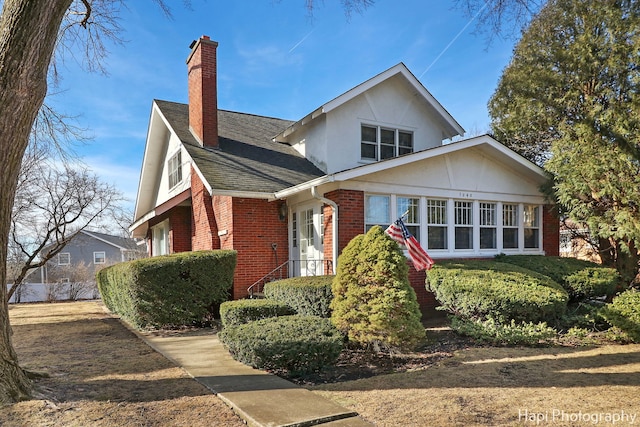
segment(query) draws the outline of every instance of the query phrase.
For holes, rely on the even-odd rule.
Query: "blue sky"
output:
[[[187,103],[186,61],[191,41],[205,35],[218,42],[218,107],[223,109],[296,120],[328,101],[399,62],[403,62],[470,134],[484,133],[490,128],[486,105],[511,54],[514,41],[495,40],[489,46],[484,34],[474,34],[476,25],[459,10],[452,9],[453,0],[379,0],[362,14],[353,13],[348,20],[338,0],[319,0],[312,18],[308,15],[304,0],[253,0],[249,1],[193,0],[191,9],[184,9],[181,2],[166,0],[173,8],[173,19],[167,19],[151,0],[127,2],[129,9],[122,11],[123,38],[128,41],[122,46],[107,46],[110,52],[107,62],[108,76],[86,73],[69,60],[62,68],[61,93],[49,101],[67,114],[78,115],[79,125],[88,129],[94,140],[75,149],[93,171],[122,191],[134,206],[152,100],[159,99]]]

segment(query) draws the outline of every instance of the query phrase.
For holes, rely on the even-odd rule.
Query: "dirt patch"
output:
[[[28,370],[45,376],[34,381],[36,399],[0,408],[0,425],[5,426],[196,426],[244,426],[243,422],[218,398],[165,358],[151,349],[118,321],[109,315],[95,301],[51,304],[29,304],[10,306],[10,316],[14,333],[13,340],[21,365]]]

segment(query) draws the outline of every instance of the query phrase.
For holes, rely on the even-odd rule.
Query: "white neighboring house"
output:
[[[449,141],[464,134],[464,129],[401,62],[325,103],[301,119],[293,121],[217,109],[217,43],[204,36],[192,44],[188,60],[189,104],[153,100],[134,218],[132,236],[147,240],[151,256],[203,249],[232,249],[239,252],[232,296],[236,299],[246,297],[257,284],[272,277],[334,273],[338,255],[351,239],[376,224],[385,227],[408,210],[407,226],[434,260],[450,258],[488,258],[500,253],[559,255],[558,219],[551,213],[539,188],[547,180],[543,170],[487,135],[453,142]],[[425,273],[410,269],[410,279],[422,308],[432,307],[436,302],[424,287]]]

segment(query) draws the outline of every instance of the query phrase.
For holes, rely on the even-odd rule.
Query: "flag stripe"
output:
[[[384,231],[387,234],[398,243],[403,244],[407,247],[409,255],[416,270],[428,270],[433,266],[434,262],[424,249],[421,246],[415,237],[411,234],[401,218],[399,218]]]

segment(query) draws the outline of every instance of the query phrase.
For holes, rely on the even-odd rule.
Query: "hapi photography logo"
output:
[[[555,409],[543,412],[532,412],[526,409],[518,409],[518,421],[526,424],[543,425],[550,425],[560,423],[574,423],[598,425],[635,425],[637,414],[629,412],[623,410],[607,412],[568,412],[563,410]]]

